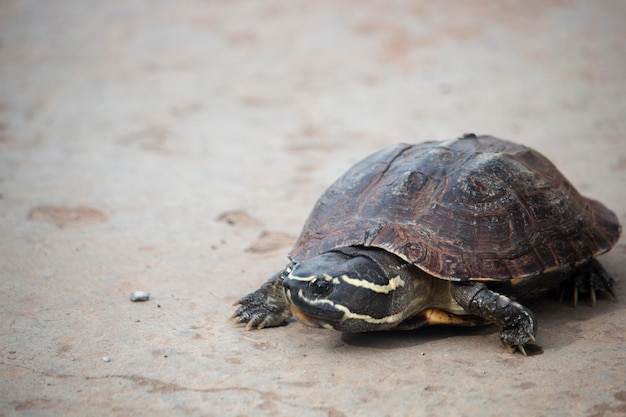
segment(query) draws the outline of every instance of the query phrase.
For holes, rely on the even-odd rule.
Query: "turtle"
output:
[[[508,350],[526,355],[526,346],[535,342],[537,324],[534,313],[521,303],[557,290],[573,289],[574,305],[580,293],[589,293],[592,306],[596,304],[596,291],[606,291],[616,298],[613,279],[596,258],[611,249],[620,237],[621,227],[615,213],[596,200],[583,197],[546,157],[529,147],[487,135],[465,134],[453,140],[394,145],[371,155],[352,167],[325,191],[315,205],[289,255],[289,263],[258,289],[237,301],[232,321],[248,330],[281,325],[293,316],[306,325],[351,333],[384,330],[412,330],[428,325],[449,325],[472,326],[491,324],[499,326],[501,341]]]

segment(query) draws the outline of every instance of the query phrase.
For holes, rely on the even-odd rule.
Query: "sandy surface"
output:
[[[436,2],[216,1],[177,2],[60,0],[54,1],[0,1],[0,412],[1,416],[134,416],[141,415],[230,416],[623,416],[626,412],[626,246],[623,240],[601,260],[618,281],[619,302],[602,297],[594,310],[584,300],[577,309],[546,298],[530,305],[539,320],[538,351],[531,357],[509,354],[499,345],[496,327],[466,330],[433,328],[411,333],[348,335],[294,324],[250,333],[234,328],[227,320],[233,310],[231,304],[284,266],[288,251],[317,197],[333,180],[359,159],[391,143],[453,138],[465,132],[487,133],[532,145],[553,160],[582,193],[605,202],[626,224],[626,28],[626,3],[619,1]],[[133,304],[128,297],[133,290],[151,291],[151,301]]]

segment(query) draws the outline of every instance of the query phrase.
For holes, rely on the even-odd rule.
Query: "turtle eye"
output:
[[[331,289],[331,284],[330,282],[323,279],[317,279],[310,284],[312,292],[317,295],[325,295],[329,293]]]

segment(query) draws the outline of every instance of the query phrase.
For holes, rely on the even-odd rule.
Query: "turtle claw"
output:
[[[233,327],[237,328],[243,326],[241,325],[245,325],[245,329],[249,331],[249,325],[251,328],[251,323],[250,321],[246,321],[246,318],[240,313],[241,307],[239,307],[237,311],[229,318],[229,321],[233,322]],[[238,304],[233,304],[236,305]]]
[[[259,317],[250,317],[250,315],[245,313],[240,316],[234,316],[230,318],[230,321],[234,321],[233,325],[236,329],[243,326],[246,331],[252,330],[256,328],[256,329],[260,329],[264,327],[259,321]]]
[[[510,345],[504,342],[502,342],[503,345],[507,350],[510,354],[514,354],[517,350],[518,351],[525,357],[529,356],[528,355],[525,348],[524,349],[524,345]]]
[[[613,299],[618,299],[613,286],[614,280],[596,259],[593,259],[580,267],[564,286],[562,284],[559,302],[562,302],[568,282],[572,288],[572,300],[574,307],[577,307],[580,293],[589,293],[590,303],[593,308],[597,303],[597,291],[605,291],[609,293]]]
[[[500,334],[501,341],[506,345],[510,347],[509,351],[513,353],[518,350],[522,355],[527,356],[525,348],[527,344],[535,342],[536,327],[536,322],[532,312],[516,302],[511,302],[508,308],[508,314],[503,321],[504,325]]]
[[[535,343],[535,338],[533,334],[527,333],[523,336],[518,336],[517,340],[513,340],[506,333],[504,330],[501,335],[501,339],[502,343],[507,349],[510,353],[514,353],[518,351],[524,356],[528,356],[525,347],[530,343]]]

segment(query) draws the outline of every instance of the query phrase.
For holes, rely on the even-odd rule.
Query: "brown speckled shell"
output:
[[[294,261],[302,261],[341,246],[366,246],[383,248],[437,277],[453,280],[502,280],[536,276],[543,271],[556,269],[588,259],[608,251],[618,240],[621,229],[615,214],[600,203],[581,196],[548,159],[532,149],[493,137],[467,135],[462,138],[444,142],[430,142],[414,145],[400,144],[378,152],[358,163],[335,182],[319,199],[290,255]]]

